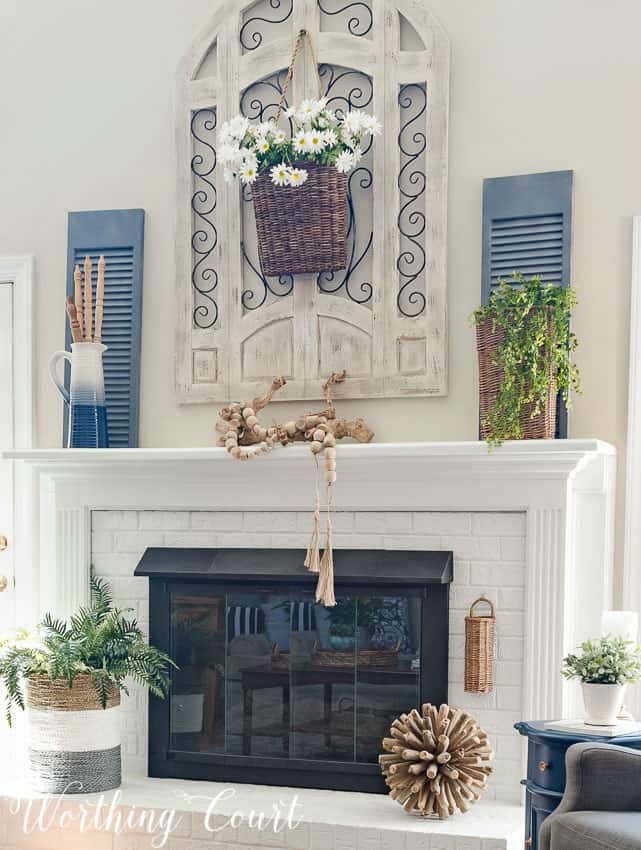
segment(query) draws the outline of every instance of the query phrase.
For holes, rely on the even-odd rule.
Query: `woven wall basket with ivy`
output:
[[[297,36],[275,117],[252,124],[241,114],[223,124],[218,136],[218,159],[223,166],[226,181],[237,179],[251,191],[255,215],[258,251],[263,275],[270,276],[338,271],[347,267],[348,195],[348,173],[357,167],[363,155],[363,141],[381,132],[381,126],[374,116],[358,110],[333,111],[323,95],[318,65],[309,34],[302,29]],[[307,99],[297,106],[287,106],[287,97],[297,57],[307,43],[318,82],[318,100]],[[288,124],[279,124],[282,115]]]
[[[479,401],[482,438],[494,446],[511,439],[542,439],[555,437],[557,394],[560,390],[569,407],[571,389],[579,391],[579,372],[570,358],[578,343],[570,328],[570,312],[576,301],[573,289],[543,284],[537,276],[527,280],[517,273],[511,283],[500,281],[488,304],[474,312],[479,368]]]

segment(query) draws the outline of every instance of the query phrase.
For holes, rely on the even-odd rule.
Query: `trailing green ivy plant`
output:
[[[527,405],[532,405],[531,416],[535,416],[544,410],[552,381],[562,394],[567,406],[571,406],[570,391],[580,392],[580,376],[571,356],[577,346],[577,340],[570,328],[570,313],[577,302],[573,289],[543,283],[539,277],[526,278],[521,274],[515,274],[511,282],[500,280],[487,305],[475,310],[473,320],[477,326],[491,319],[493,331],[503,329],[503,339],[494,352],[493,362],[503,370],[503,380],[496,398],[483,421],[487,442],[492,446],[500,445],[504,440],[521,439],[523,435],[521,419]]]
[[[563,659],[562,675],[567,679],[577,679],[588,684],[622,684],[636,682],[641,679],[641,647],[620,637],[607,636],[594,640],[588,640],[581,644],[581,655],[570,654]]]
[[[148,688],[156,697],[165,698],[169,687],[169,668],[177,666],[167,655],[148,644],[135,619],[126,619],[124,611],[113,607],[111,592],[107,582],[91,576],[91,604],[81,608],[66,622],[46,614],[33,635],[21,630],[9,637],[0,638],[0,680],[5,689],[7,723],[11,726],[11,714],[14,707],[25,708],[23,689],[24,680],[37,675],[47,676],[53,680],[65,679],[71,689],[76,676],[83,674],[90,674],[104,709],[114,687],[128,694],[126,682],[127,677]]]

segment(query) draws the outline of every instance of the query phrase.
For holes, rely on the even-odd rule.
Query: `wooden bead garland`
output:
[[[233,403],[221,409],[216,427],[221,436],[218,441],[234,459],[245,461],[269,452],[277,446],[285,446],[293,442],[308,442],[317,466],[320,453],[324,454],[325,480],[328,489],[327,530],[327,541],[322,558],[320,554],[320,495],[316,486],[316,504],[313,516],[312,535],[304,565],[311,571],[319,573],[316,600],[328,606],[335,605],[333,574],[332,543],[330,510],[331,506],[330,488],[336,481],[336,441],[348,437],[363,443],[370,442],[375,436],[362,419],[351,420],[337,419],[332,394],[333,386],[346,380],[346,371],[331,374],[322,387],[327,406],[325,410],[318,413],[307,414],[279,425],[265,427],[260,423],[257,414],[268,405],[276,392],[287,383],[283,377],[274,378],[270,388],[265,395],[257,397],[251,402]]]
[[[487,785],[487,779],[493,769],[490,763],[494,757],[487,735],[467,712],[442,704],[439,708],[426,702],[422,707],[422,713],[415,709],[393,721],[389,737],[383,739],[384,753],[379,756],[379,761],[392,798],[399,802],[409,812],[417,812],[425,816],[432,815],[445,819],[457,811],[466,812],[481,796]]]

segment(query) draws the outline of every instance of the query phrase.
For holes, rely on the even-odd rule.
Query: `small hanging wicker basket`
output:
[[[487,318],[476,326],[477,347],[479,370],[479,389],[480,425],[481,439],[487,439],[489,433],[483,423],[498,394],[504,379],[503,369],[494,362],[495,351],[503,340],[504,330],[502,326],[495,324],[492,318]],[[555,381],[551,379],[545,406],[538,414],[532,416],[533,405],[526,405],[521,413],[520,422],[523,434],[522,439],[551,439],[555,437],[556,425],[556,401],[557,393]]]
[[[347,177],[332,166],[320,165],[310,161],[294,163],[297,168],[305,169],[309,177],[300,188],[275,186],[268,173],[260,174],[251,188],[255,215],[259,256],[263,275],[270,276],[338,271],[347,267],[346,241],[347,231]]]
[[[466,692],[475,693],[490,693],[493,688],[493,662],[496,618],[493,603],[484,596],[480,596],[471,606],[469,614],[465,619],[465,659],[464,688]],[[475,608],[483,603],[489,606],[489,614],[480,616],[475,614]]]

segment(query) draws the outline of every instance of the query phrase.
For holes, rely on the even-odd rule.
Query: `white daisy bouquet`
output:
[[[365,139],[381,133],[381,123],[373,116],[357,109],[340,115],[328,107],[327,97],[316,100],[305,99],[299,106],[287,108],[284,113],[291,125],[291,137],[273,120],[252,124],[246,117],[239,115],[223,124],[218,134],[218,160],[224,168],[224,178],[229,182],[238,178],[244,184],[252,185],[260,174],[268,173],[276,186],[298,187],[304,184],[308,175],[304,165],[305,161],[335,168],[341,173],[348,173],[357,166],[363,155],[362,143]]]

